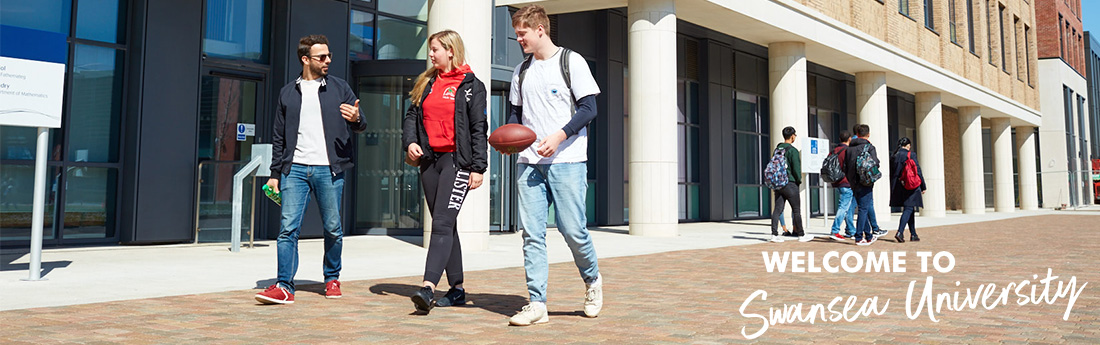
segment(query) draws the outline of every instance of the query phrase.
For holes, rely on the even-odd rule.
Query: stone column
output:
[[[919,163],[926,183],[927,189],[923,197],[924,206],[921,212],[921,216],[944,217],[946,212],[945,169],[945,161],[943,147],[943,128],[941,95],[937,92],[921,92],[916,94],[916,117],[919,139],[915,145]]]
[[[629,107],[631,111],[629,125],[629,146],[628,169],[630,178],[629,191],[630,219],[629,230],[631,235],[650,236],[678,236],[677,153],[677,141],[676,68],[677,62],[675,5],[673,0],[628,0],[628,59],[631,70],[647,72],[632,74],[629,83]]]
[[[981,122],[981,107],[959,107],[959,121],[961,141],[961,151],[963,190],[963,213],[968,214],[985,214],[984,167]]]
[[[769,45],[768,50],[769,56],[770,116],[770,146],[768,152],[772,152],[778,144],[784,142],[782,134],[783,127],[791,126],[795,128],[798,138],[794,145],[801,149],[803,141],[808,137],[808,100],[805,44],[801,42],[777,42]],[[808,181],[804,181],[800,186],[800,198],[803,202],[801,207],[802,225],[808,225],[809,213],[809,204]],[[794,215],[789,212],[785,212],[784,216],[789,218]],[[774,192],[771,197],[774,201]]]
[[[891,214],[889,205],[891,172],[889,156],[894,144],[889,142],[887,95],[886,77],[885,72],[858,72],[856,76],[856,90],[857,122],[870,126],[870,140],[877,150],[882,178],[875,183],[874,190],[875,211],[878,224],[885,229],[890,229],[890,218]]]
[[[491,81],[490,74],[493,0],[428,0],[428,28],[429,34],[449,29],[458,32],[463,41],[466,61],[480,81],[488,87]],[[469,191],[457,220],[457,228],[463,249],[470,250],[487,250],[488,246],[490,220],[489,213],[489,181],[486,173],[482,186],[477,189]],[[430,216],[426,207],[422,209],[425,216],[424,245],[427,248],[430,234]],[[486,94],[486,103],[490,104]]]
[[[1038,200],[1036,160],[1035,154],[1036,152],[1034,139],[1036,135],[1034,127],[1026,126],[1016,127],[1016,142],[1018,154],[1019,187],[1020,191],[1020,206],[1021,210],[1037,210],[1039,207]]]
[[[996,212],[1015,212],[1014,180],[1013,175],[1012,157],[1011,120],[1008,118],[993,118],[991,123],[992,154],[994,173],[994,203]]]

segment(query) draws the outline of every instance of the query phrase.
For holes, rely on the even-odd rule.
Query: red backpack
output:
[[[910,156],[912,152],[907,152],[907,159],[905,163],[904,169],[901,175],[901,179],[903,186],[908,190],[913,190],[918,188],[922,185],[922,181],[918,172],[918,168],[916,163]]]

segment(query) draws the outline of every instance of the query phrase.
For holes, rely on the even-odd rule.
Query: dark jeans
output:
[[[805,235],[800,214],[800,198],[798,185],[793,183],[789,183],[781,189],[775,191],[775,195],[774,208],[772,212],[771,230],[773,235],[778,235],[777,228],[781,216],[785,208],[785,202],[791,203],[792,212],[791,212],[794,229],[793,234],[797,236]]]
[[[900,223],[898,229],[898,235],[903,234],[906,225],[908,225],[910,230],[910,235],[916,235],[915,228],[915,207],[911,206],[905,206],[900,219]]]
[[[853,190],[857,205],[858,210],[857,229],[856,233],[853,238],[856,242],[864,239],[870,241],[871,237],[872,223],[875,212],[873,198],[873,188],[861,188]]]
[[[457,217],[467,193],[471,172],[455,168],[453,153],[442,153],[433,163],[421,166],[421,179],[428,207],[432,217],[432,226],[423,279],[437,285],[444,271],[446,271],[449,285],[453,287],[463,283],[463,271],[461,247],[457,230]]]

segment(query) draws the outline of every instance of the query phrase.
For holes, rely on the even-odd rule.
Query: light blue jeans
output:
[[[548,276],[548,261],[546,247],[546,229],[548,210],[552,204],[555,211],[557,228],[564,238],[571,251],[576,265],[585,283],[591,283],[597,279],[599,272],[596,253],[586,225],[587,164],[584,162],[574,163],[540,164],[518,164],[519,175],[517,182],[520,222],[523,228],[525,270],[530,302],[546,302],[546,295]]]
[[[851,188],[847,187],[837,188],[839,196],[839,203],[835,218],[832,225],[831,234],[835,235],[839,233],[840,227],[842,220],[845,224],[846,236],[852,236],[855,232],[856,228],[853,222],[854,212],[852,212],[853,208],[853,192]]]
[[[288,175],[283,175],[279,186],[282,199],[282,213],[280,233],[277,239],[278,273],[278,283],[293,294],[295,290],[294,279],[298,266],[298,241],[302,219],[310,198],[311,191],[317,199],[324,228],[324,247],[323,272],[326,283],[338,279],[341,268],[342,240],[342,225],[340,213],[342,193],[344,188],[344,173],[333,175],[329,166],[312,166],[293,164]]]

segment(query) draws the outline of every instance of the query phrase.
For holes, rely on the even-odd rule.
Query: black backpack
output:
[[[845,173],[841,170],[842,164],[839,155],[843,150],[834,149],[832,153],[827,156],[824,160],[820,171],[821,177],[826,183],[835,183],[845,179]]]
[[[560,54],[562,54],[559,59],[562,76],[565,83],[571,94],[570,100],[573,105],[571,109],[571,114],[575,114],[575,105],[576,101],[573,96],[575,96],[571,87],[571,80],[569,66],[569,58],[573,52],[571,49],[564,47],[560,47],[561,49]],[[521,65],[518,77],[518,85],[517,89],[520,98],[522,98],[522,87],[525,76],[533,58],[533,54],[529,54]]]

